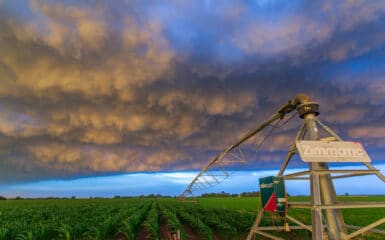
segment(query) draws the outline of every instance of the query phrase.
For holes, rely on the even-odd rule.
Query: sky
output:
[[[23,197],[30,198],[53,197],[64,197],[68,198],[73,197],[79,198],[102,197],[112,198],[116,196],[127,197],[155,194],[160,194],[164,196],[178,196],[199,172],[196,171],[184,171],[180,172],[133,173],[110,176],[90,177],[65,180],[47,180],[35,182],[20,183],[3,186],[0,193],[9,198]],[[241,171],[232,171],[231,176],[220,184],[202,191],[195,191],[192,196],[198,196],[204,193],[218,193],[223,191],[232,194],[239,194],[243,192],[250,192],[259,191],[259,178],[277,175],[278,169],[271,170]],[[350,195],[365,196],[383,194],[385,191],[385,184],[373,174],[368,176],[340,179],[334,181],[335,190],[338,195],[345,195],[346,193]],[[285,183],[286,192],[291,196],[306,195],[310,195],[310,190],[309,181],[303,180],[286,180]],[[306,171],[308,168],[294,168],[286,170],[286,173],[294,173],[300,171]],[[357,166],[341,166],[336,168],[337,170],[348,169],[366,169],[363,167],[357,168]],[[374,166],[382,172],[385,172],[385,164]]]
[[[375,166],[385,164],[385,29],[385,1],[281,1],[277,0],[229,1],[149,1],[145,0],[79,1],[0,0],[0,177],[1,195],[16,195],[15,185],[24,187],[23,195],[35,195],[30,184],[43,187],[48,184],[64,187],[74,183],[89,189],[97,182],[118,177],[128,185],[133,185],[137,176],[145,176],[141,182],[155,180],[160,173],[173,180],[172,174],[182,174],[191,180],[190,175],[205,166],[210,159],[249,130],[263,121],[298,93],[306,93],[320,104],[320,120],[334,130],[344,139],[363,143]],[[249,164],[236,170],[251,171],[278,169],[302,121],[295,116],[288,124],[276,130],[270,139],[260,147],[258,137],[244,146]],[[297,168],[305,166],[299,160],[288,167]],[[87,194],[98,195],[100,189]],[[146,192],[158,191],[155,186]],[[113,193],[109,190],[105,190],[106,196]]]

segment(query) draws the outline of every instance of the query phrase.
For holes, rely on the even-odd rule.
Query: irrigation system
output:
[[[296,229],[304,229],[310,231],[314,240],[322,240],[326,239],[341,240],[352,239],[361,234],[370,231],[385,234],[385,231],[374,228],[385,223],[384,217],[366,226],[352,226],[345,223],[341,209],[352,208],[385,208],[385,202],[355,202],[349,203],[337,201],[336,191],[333,183],[333,179],[347,178],[373,174],[385,183],[385,176],[370,163],[370,159],[362,145],[356,142],[343,141],[336,133],[317,119],[319,112],[319,105],[308,96],[304,94],[298,94],[269,118],[250,131],[233,144],[228,146],[207,164],[179,196],[182,200],[194,195],[195,191],[201,191],[224,181],[229,175],[226,167],[230,164],[243,163],[247,162],[241,149],[241,145],[267,127],[271,127],[269,134],[279,126],[286,114],[296,111],[303,122],[293,141],[283,162],[277,176],[260,179],[261,200],[262,205],[246,239],[250,240],[259,235],[269,239],[283,239],[273,232],[276,231],[290,231]],[[285,180],[301,180],[310,181],[310,202],[288,202],[284,184]],[[299,154],[301,160],[308,164],[309,170],[285,175],[284,173],[290,161],[295,154]],[[290,208],[305,208],[311,210],[311,225],[308,225],[289,215]],[[362,163],[367,169],[334,170],[329,168],[329,163],[352,163]],[[279,226],[259,226],[266,212],[269,212],[269,216],[279,218],[283,224]]]

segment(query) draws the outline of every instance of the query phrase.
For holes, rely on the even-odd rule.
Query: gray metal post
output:
[[[316,206],[323,204],[336,204],[336,194],[332,180],[330,174],[324,175],[318,175],[313,171],[322,170],[328,170],[328,167],[326,163],[310,163],[311,179],[311,198],[313,206],[312,211],[312,223],[313,229],[312,236],[314,240],[322,240],[322,217],[321,210]],[[340,232],[344,232],[344,226],[343,219],[339,216],[343,216],[335,209],[326,209],[324,211],[326,223],[328,234],[328,238],[335,240],[340,240],[341,236]],[[305,122],[307,131],[307,136],[308,140],[318,140],[318,130],[317,125],[315,119],[315,114],[310,112],[304,115]]]

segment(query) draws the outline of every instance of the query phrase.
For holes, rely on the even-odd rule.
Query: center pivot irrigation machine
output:
[[[246,134],[235,143],[229,146],[207,164],[186,188],[180,196],[182,200],[193,195],[193,192],[203,190],[213,185],[219,184],[230,175],[225,168],[228,164],[246,162],[240,145],[267,127],[272,127],[269,133],[277,127],[286,114],[297,110],[300,118],[305,120],[293,141],[277,175],[259,179],[260,193],[262,206],[248,235],[247,240],[253,239],[258,234],[270,239],[283,239],[275,235],[271,231],[288,231],[296,229],[303,229],[311,231],[313,240],[333,239],[338,240],[351,239],[363,233],[370,231],[385,234],[383,230],[373,229],[379,225],[385,223],[385,217],[363,227],[358,227],[345,224],[341,209],[352,208],[385,208],[385,202],[355,202],[350,203],[338,202],[334,186],[333,179],[352,177],[374,174],[385,183],[385,176],[370,164],[370,159],[362,145],[355,142],[344,141],[333,131],[316,118],[319,114],[319,105],[308,96],[303,94],[298,94],[268,119],[264,122]],[[288,202],[285,190],[285,180],[310,180],[310,202]],[[308,163],[309,170],[283,175],[294,154],[298,154],[303,162]],[[294,218],[288,214],[291,208],[306,208],[311,210],[311,225],[306,224]],[[339,163],[361,163],[368,169],[335,170],[329,169],[328,163]],[[259,226],[266,212],[282,220],[282,226]],[[347,229],[355,229],[348,233]],[[291,119],[293,115],[287,121]]]

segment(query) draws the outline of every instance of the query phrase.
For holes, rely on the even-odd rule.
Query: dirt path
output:
[[[128,240],[128,239],[125,233],[123,232],[118,232],[115,237],[115,240]]]
[[[160,239],[163,240],[172,240],[172,238],[171,233],[170,233],[166,223],[166,220],[163,215],[159,214],[159,218],[160,220],[159,224],[160,234]]]
[[[151,235],[146,229],[142,227],[139,232],[137,236],[137,240],[147,240],[151,239]]]
[[[213,232],[213,240],[222,240],[222,236],[221,238],[220,234]]]
[[[189,240],[199,240],[200,238],[200,236],[188,226],[187,225],[183,225],[183,230],[184,230],[186,234],[186,238]]]

